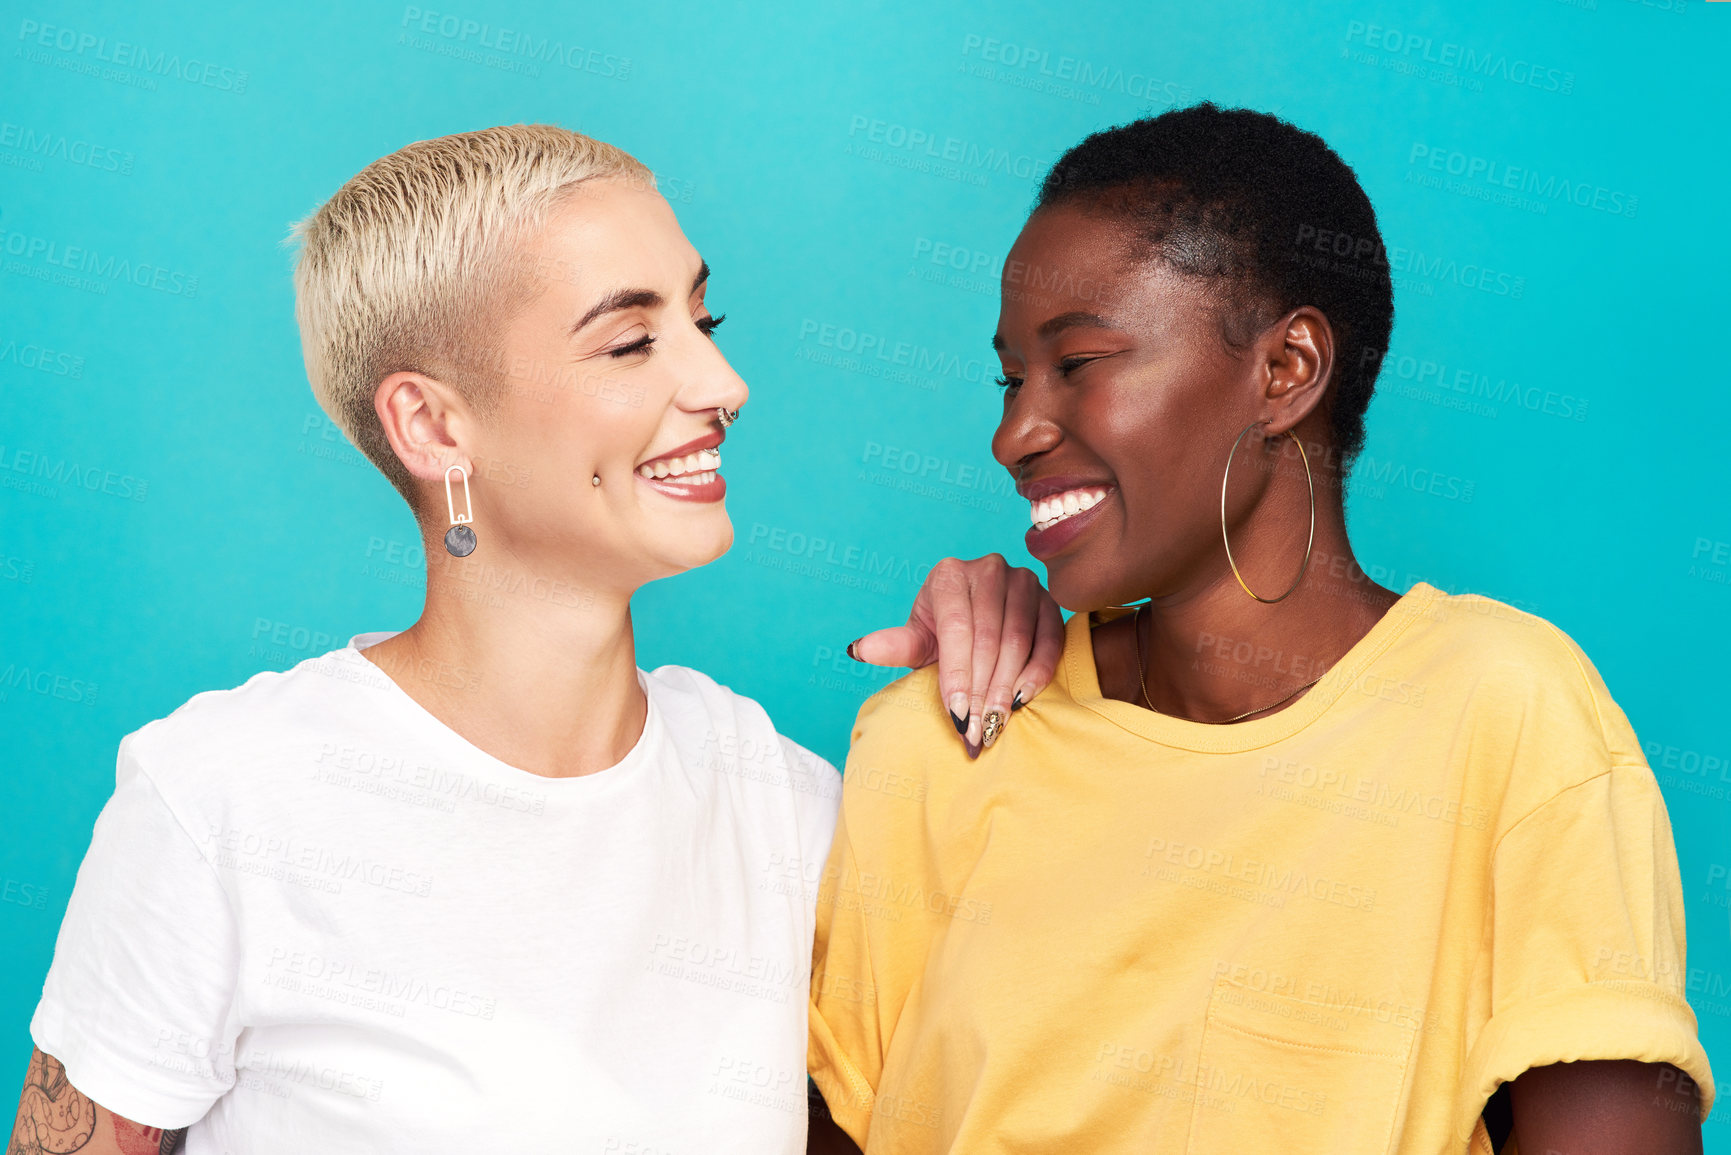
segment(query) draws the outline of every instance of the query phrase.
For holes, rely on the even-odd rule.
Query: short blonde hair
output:
[[[369,164],[308,217],[292,225],[289,240],[299,245],[294,274],[296,313],[308,377],[320,407],[413,505],[413,480],[386,438],[372,403],[378,383],[395,371],[414,370],[451,385],[484,415],[495,406],[503,376],[487,349],[489,334],[534,294],[538,270],[520,245],[541,230],[552,207],[575,186],[600,178],[623,178],[654,189],[654,176],[646,166],[616,147],[556,126],[519,124],[417,142]]]

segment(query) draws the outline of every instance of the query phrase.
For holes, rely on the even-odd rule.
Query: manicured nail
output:
[[[977,751],[981,746],[981,720],[976,716],[970,714],[969,723],[965,736],[965,741],[969,746]]]
[[[966,735],[968,727],[968,701],[966,693],[958,692],[952,695],[948,705],[948,709],[958,734]]]
[[[1007,718],[1002,710],[994,708],[986,712],[983,719],[982,737],[981,742],[982,748],[991,748],[1002,732]]]
[[[847,656],[856,661],[863,661],[856,652],[856,647],[863,638],[858,638],[849,643],[846,649]]]
[[[1019,710],[1025,705],[1024,694],[1023,690],[1018,690],[1016,693],[1011,705],[1011,712]]]

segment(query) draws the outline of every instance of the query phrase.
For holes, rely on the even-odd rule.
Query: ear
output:
[[[1276,437],[1294,428],[1321,404],[1332,376],[1335,347],[1333,333],[1324,313],[1310,305],[1294,310],[1264,332],[1258,348],[1263,361],[1263,416],[1267,420],[1266,435]]]
[[[461,396],[442,382],[416,371],[398,371],[382,379],[375,392],[374,408],[391,447],[410,474],[421,480],[442,483],[447,467],[457,464],[472,473],[471,433],[474,427],[473,415]]]

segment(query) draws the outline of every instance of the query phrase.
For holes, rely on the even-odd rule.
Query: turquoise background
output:
[[[1553,619],[1590,653],[1646,743],[1670,804],[1689,909],[1690,987],[1710,1054],[1731,1057],[1731,741],[1726,704],[1731,531],[1721,430],[1729,243],[1725,219],[1731,6],[1688,0],[1478,0],[1472,3],[1124,4],[1109,18],[1047,3],[843,6],[795,15],[762,7],[463,2],[462,9],[327,0],[234,13],[216,5],[10,4],[0,34],[0,714],[6,735],[0,852],[0,1075],[23,1072],[29,1018],[120,737],[189,698],[416,616],[421,578],[407,510],[317,411],[302,373],[284,232],[368,161],[414,140],[501,123],[549,120],[623,145],[657,170],[686,230],[715,270],[710,303],[730,316],[722,345],[755,392],[727,457],[738,545],[723,561],[642,593],[640,664],[689,663],[760,699],[789,734],[839,762],[857,702],[885,680],[839,655],[864,630],[901,621],[926,566],[943,554],[1022,553],[1026,514],[989,458],[997,268],[1050,161],[1090,130],[1203,97],[1273,111],[1321,133],[1354,167],[1373,198],[1396,264],[1398,321],[1350,508],[1358,552],[1384,584],[1485,592]],[[565,59],[540,64],[496,47],[501,27],[563,45]],[[914,348],[911,372],[846,350],[850,333]],[[1528,205],[1484,199],[1513,167],[1539,186]],[[1709,1150],[1731,1152],[1731,1128],[1709,1123]]]

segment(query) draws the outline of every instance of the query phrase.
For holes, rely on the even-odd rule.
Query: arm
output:
[[[1635,1151],[1647,1155],[1701,1155],[1700,1090],[1689,1076],[1673,1065],[1621,1060],[1561,1063],[1530,1069],[1510,1084],[1515,1136],[1520,1151],[1537,1155],[1553,1151],[1577,1155],[1623,1155]]]
[[[186,1129],[170,1131],[145,1126],[112,1114],[73,1088],[59,1060],[33,1049],[7,1155],[166,1155],[181,1150]]]
[[[1051,681],[1063,647],[1063,620],[1058,606],[1031,570],[1012,566],[996,553],[969,561],[946,557],[932,568],[914,602],[906,625],[871,632],[848,646],[850,656],[870,664],[918,668],[938,663],[940,697],[973,757],[996,740],[1013,711],[1026,704]],[[995,731],[986,732],[985,716],[995,711],[1000,722]]]
[[[860,1155],[860,1149],[834,1121],[829,1112],[825,1101],[814,1084],[808,1078],[808,1130],[807,1155]]]

